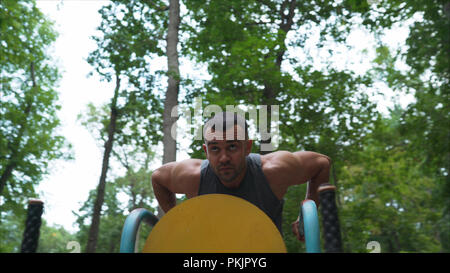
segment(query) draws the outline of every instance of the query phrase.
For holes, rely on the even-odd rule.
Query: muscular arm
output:
[[[328,182],[331,163],[330,158],[322,154],[308,151],[302,151],[293,153],[285,151],[279,151],[267,155],[266,162],[266,172],[275,194],[280,198],[283,196],[289,186],[305,183],[309,181],[308,185],[306,198],[314,200],[318,206],[319,203],[318,194],[317,190],[320,184]]]
[[[318,189],[320,185],[329,181],[330,170],[331,166],[331,159],[325,155],[313,152],[304,151],[292,153],[303,167],[302,169],[305,173],[307,181],[309,181],[307,188],[306,199],[310,199],[314,200],[318,207],[319,201]]]
[[[171,186],[172,176],[172,172],[174,167],[177,163],[174,162],[163,165],[152,173],[152,184],[154,193],[162,210],[166,213],[172,208],[176,205],[176,197],[174,192],[170,190]]]
[[[201,160],[195,159],[188,159],[178,162],[171,162],[162,166],[153,172],[152,177],[152,184],[155,195],[162,209],[166,213],[176,205],[176,193],[185,194],[190,198],[191,197],[196,196],[200,180],[200,168]]]
[[[285,151],[280,151],[265,155],[263,169],[270,183],[272,189],[279,199],[283,197],[289,186],[305,183],[309,181],[307,191],[306,198],[314,200],[317,206],[319,206],[319,200],[318,189],[320,185],[329,181],[329,176],[331,164],[331,159],[324,155],[318,153],[306,151],[301,151],[292,153]],[[292,231],[299,240],[303,240],[298,232],[299,218],[292,224]]]

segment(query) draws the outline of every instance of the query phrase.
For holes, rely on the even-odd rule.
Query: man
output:
[[[318,191],[319,184],[328,183],[331,160],[326,156],[318,153],[306,151],[296,152],[278,151],[263,155],[250,153],[253,141],[248,138],[248,127],[245,119],[236,113],[230,112],[218,113],[206,123],[203,129],[205,140],[203,147],[207,160],[193,159],[188,159],[178,162],[167,163],[153,172],[152,183],[155,195],[162,209],[166,213],[176,205],[175,193],[184,194],[189,198],[204,194],[217,193],[228,194],[240,197],[254,204],[266,213],[272,220],[281,232],[281,219],[283,203],[283,198],[289,186],[300,184],[308,182],[306,199],[312,199],[319,205]],[[303,240],[298,233],[298,219],[292,225],[292,230],[299,240]]]

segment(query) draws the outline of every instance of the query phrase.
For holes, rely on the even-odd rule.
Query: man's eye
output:
[[[217,151],[219,149],[217,147],[213,147],[212,146],[211,151]]]
[[[230,148],[228,149],[233,150],[237,148],[237,146],[233,144],[228,147]]]

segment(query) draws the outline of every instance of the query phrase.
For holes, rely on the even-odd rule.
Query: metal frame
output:
[[[138,252],[136,248],[138,244],[138,234],[140,225],[143,221],[151,226],[153,226],[157,223],[159,219],[153,214],[149,211],[143,208],[139,208],[132,211],[127,217],[125,221],[122,233],[120,247],[120,253],[133,253]]]
[[[318,213],[316,203],[312,200],[307,199],[302,202],[299,215],[299,233],[305,238],[306,250],[307,253],[321,253],[320,240],[320,231]]]
[[[320,231],[318,213],[315,201],[307,199],[302,202],[299,214],[299,234],[305,238],[306,250],[307,253],[321,253],[320,240]],[[129,216],[127,216],[122,233],[120,247],[120,253],[133,253],[137,252],[138,236],[140,225],[143,221],[153,227],[159,220],[156,216],[147,210],[142,208],[139,208],[132,211]]]

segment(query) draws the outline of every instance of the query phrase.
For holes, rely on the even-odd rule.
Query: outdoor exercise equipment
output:
[[[132,253],[137,252],[138,238],[139,231],[140,225],[143,222],[151,226],[153,226],[158,222],[158,218],[146,209],[142,208],[137,208],[130,213],[127,217],[123,228],[120,247],[120,253]]]
[[[168,253],[172,252],[191,253],[246,252],[286,252],[286,248],[280,233],[270,218],[262,211],[254,205],[244,199],[225,194],[206,194],[187,200],[173,208],[157,222],[149,235],[142,252],[159,252]],[[133,245],[125,249],[126,242],[121,242],[121,252],[133,252]],[[133,229],[140,223],[130,221],[126,225],[134,226],[134,228],[124,227],[124,229]],[[123,238],[127,236],[123,233]]]
[[[313,200],[306,199],[302,203],[299,213],[299,227],[298,231],[301,237],[305,237],[306,253],[321,253],[320,242],[320,232],[319,221],[316,204]]]
[[[158,221],[156,216],[144,209],[137,209],[131,212],[125,222],[122,234],[120,250],[121,253],[135,253],[137,244],[137,232],[142,222],[154,226],[147,239],[142,252],[153,252],[168,253],[172,252],[187,253],[216,253],[220,252],[237,253],[280,253],[287,252],[282,236],[270,218],[260,209],[244,199],[225,194],[208,194],[192,198],[174,207]],[[311,253],[321,252],[320,241],[320,232],[317,208],[313,200],[305,200],[301,205],[299,218],[300,220],[299,231],[305,238],[306,252]],[[320,204],[326,204],[332,200],[327,194]],[[331,186],[324,191],[334,190]],[[332,224],[339,224],[335,221],[331,221]]]
[[[29,200],[28,205],[27,216],[25,224],[25,229],[23,234],[23,238],[21,246],[21,253],[35,253],[37,249],[39,239],[41,222],[41,218],[43,211],[43,202],[39,200]]]
[[[321,201],[320,209],[322,217],[323,231],[324,244],[325,252],[332,253],[338,252],[342,252],[342,247],[340,227],[338,216],[338,211],[335,198],[336,191],[336,187],[330,184],[323,184],[318,188],[320,203]]]

